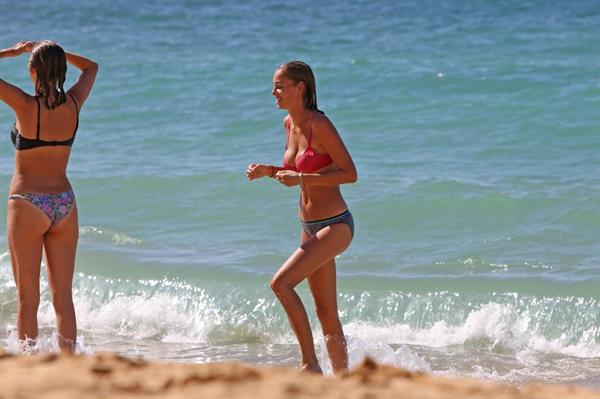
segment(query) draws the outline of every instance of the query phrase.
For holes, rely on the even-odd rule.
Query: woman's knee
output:
[[[293,286],[287,282],[288,281],[284,278],[276,275],[271,279],[270,283],[270,287],[273,292],[279,297],[287,292],[288,292],[293,289]]]
[[[281,290],[285,288],[285,286],[283,283],[282,279],[277,276],[275,276],[271,279],[270,283],[270,287],[272,291],[276,294],[278,294]]]
[[[53,306],[56,313],[63,313],[72,312],[74,308],[72,297],[70,294],[62,294],[58,295],[54,294],[52,300]]]
[[[40,301],[39,295],[25,296],[23,296],[19,295],[19,308],[23,311],[31,312],[36,314],[39,307]]]

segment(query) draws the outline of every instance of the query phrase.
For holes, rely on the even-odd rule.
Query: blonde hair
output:
[[[66,94],[63,86],[65,81],[67,68],[66,57],[64,50],[55,42],[50,40],[45,40],[37,44],[31,53],[29,61],[29,67],[35,71],[37,76],[36,87],[36,93],[45,97],[45,104],[48,108],[53,109],[66,102]],[[54,99],[50,105],[50,98]]]
[[[278,69],[283,72],[285,76],[296,83],[303,82],[306,88],[303,96],[304,104],[307,109],[317,111],[323,113],[318,108],[317,101],[316,84],[316,80],[312,70],[309,65],[301,61],[289,61],[278,68]]]

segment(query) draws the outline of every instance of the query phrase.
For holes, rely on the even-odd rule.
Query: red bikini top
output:
[[[283,165],[285,169],[306,173],[310,173],[318,170],[333,163],[333,162],[329,154],[322,154],[315,151],[314,150],[311,145],[312,134],[312,130],[309,123],[309,129],[307,133],[307,147],[299,157],[296,157],[295,166],[290,165],[284,158]],[[285,122],[286,138],[286,144],[285,148],[287,149],[288,145],[290,126],[290,118],[286,118]]]

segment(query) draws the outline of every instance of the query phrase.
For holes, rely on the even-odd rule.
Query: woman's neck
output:
[[[312,111],[307,109],[303,107],[293,108],[288,109],[288,112],[295,126],[299,126],[303,125],[306,121],[312,117]]]
[[[58,93],[49,93],[49,94],[41,92],[37,90],[36,91],[35,96],[39,97],[42,99],[47,99],[48,104],[53,104],[56,100],[58,97]]]

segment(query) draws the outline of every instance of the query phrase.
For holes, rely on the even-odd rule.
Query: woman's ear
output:
[[[304,81],[300,81],[299,83],[298,81],[297,87],[299,88],[300,92],[302,95],[303,97],[306,93],[306,85]]]
[[[30,78],[33,84],[37,95],[39,93],[37,93],[39,89],[38,84],[37,73],[34,68],[30,67],[29,66],[29,70]]]

